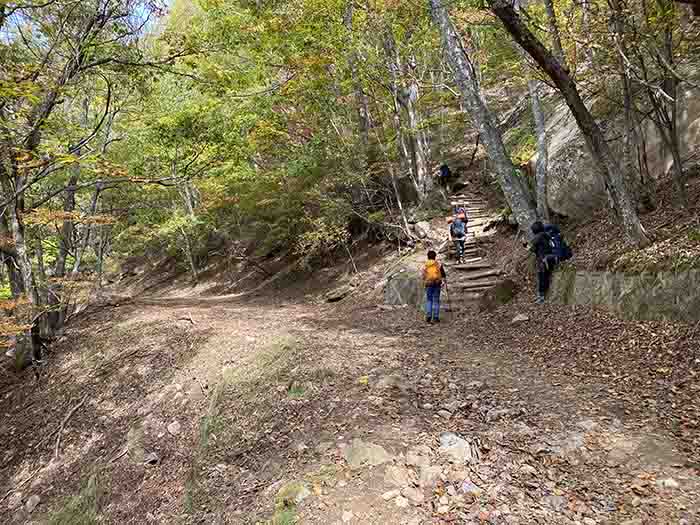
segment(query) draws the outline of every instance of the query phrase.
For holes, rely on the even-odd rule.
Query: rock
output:
[[[556,511],[562,511],[566,507],[567,503],[567,499],[562,496],[557,496],[551,495],[553,496],[547,496],[543,498],[544,503]]]
[[[449,503],[449,498],[445,495],[444,495],[439,498],[439,503],[442,505],[448,505]]]
[[[388,389],[395,387],[405,389],[405,385],[402,380],[401,376],[393,374],[395,375],[387,375],[383,376],[379,379],[375,385],[375,388],[383,390]]]
[[[181,432],[181,426],[179,422],[175,421],[171,423],[166,427],[168,431],[171,435],[175,436],[179,435]]]
[[[495,408],[488,411],[486,415],[486,422],[493,422],[506,417],[517,415],[521,412],[516,409],[495,409]]]
[[[391,460],[392,456],[381,446],[374,444],[365,442],[359,439],[354,439],[349,447],[346,447],[343,452],[344,457],[351,468],[356,469],[366,466],[378,466]]]
[[[470,442],[452,432],[445,432],[440,435],[440,446],[439,451],[441,455],[446,456],[452,461],[461,464],[474,461],[479,458],[476,457],[478,452],[475,448],[473,448]]]
[[[384,295],[385,303],[391,305],[422,305],[424,301],[424,293],[422,280],[418,274],[413,268],[393,275],[389,278],[386,286],[384,290]]]
[[[669,478],[665,479],[657,480],[656,483],[658,487],[666,489],[676,489],[680,488],[680,484],[674,479],[672,478]]]
[[[431,489],[435,487],[442,474],[442,468],[439,466],[426,466],[421,468],[420,472],[419,483],[420,487],[425,488]]]
[[[425,500],[425,498],[422,491],[414,487],[404,487],[401,492],[403,496],[415,505],[421,505]]]
[[[437,509],[438,514],[448,514],[450,510],[450,509],[449,505],[439,505]]]
[[[389,491],[382,494],[382,499],[386,501],[389,501],[395,498],[400,495],[400,491],[398,489],[394,489]]]
[[[490,289],[484,292],[479,301],[479,311],[482,312],[488,311],[489,312],[493,311],[500,306],[508,303],[514,298],[518,291],[518,286],[513,280],[505,279]]]
[[[460,487],[461,492],[471,497],[475,500],[479,498],[484,491],[469,480],[464,480]]]
[[[437,411],[438,416],[439,416],[445,419],[449,419],[452,417],[452,413],[449,411],[444,409]]]
[[[403,496],[399,496],[393,501],[395,501],[395,505],[400,508],[405,508],[409,506],[409,501],[405,498]]]
[[[451,390],[457,390],[459,388],[457,384],[453,383],[449,383],[448,385],[448,389]]]
[[[432,450],[427,445],[419,445],[408,450],[406,454],[406,463],[408,466],[412,466],[420,468],[426,467],[430,465],[430,458],[432,455]]]
[[[412,226],[414,231],[414,232],[419,239],[424,239],[429,237],[431,233],[431,227],[429,223],[425,221],[421,221]]]
[[[521,473],[532,476],[536,476],[537,472],[536,468],[528,464],[523,464],[520,468]]]
[[[432,404],[428,403],[426,403],[422,405],[421,408],[425,410],[431,410],[434,408]]]
[[[598,424],[598,423],[590,419],[585,420],[581,421],[578,424],[579,427],[588,432],[595,430],[599,425]]]
[[[147,465],[152,465],[150,466],[156,465],[160,462],[160,458],[157,453],[153,452],[150,452],[144,456],[144,463]]]
[[[23,492],[13,492],[7,499],[7,504],[9,509],[12,510],[19,508],[22,504],[23,496]]]
[[[351,511],[344,511],[342,514],[342,519],[343,523],[347,523],[351,521],[354,517],[354,513]]]
[[[309,488],[305,483],[297,481],[293,481],[282,486],[278,492],[276,498],[276,502],[279,507],[286,507],[294,505],[298,505],[301,503],[312,494]]]
[[[627,520],[621,523],[621,525],[644,525],[642,520],[637,518],[638,519],[633,519]]]
[[[396,466],[391,465],[387,468],[384,479],[386,483],[401,488],[409,485],[411,480],[408,469],[404,467]]]
[[[484,383],[479,381],[474,381],[472,382],[471,382],[466,385],[468,389],[479,390],[483,388],[484,387]]]
[[[26,502],[25,505],[25,509],[28,513],[32,513],[39,504],[41,500],[40,496],[36,495],[32,495]]]
[[[524,314],[517,314],[512,320],[512,324],[517,324],[529,321],[530,320],[529,316],[528,316]]]
[[[325,300],[330,303],[339,302],[353,292],[354,288],[351,284],[347,284],[338,287],[330,291],[325,294]]]

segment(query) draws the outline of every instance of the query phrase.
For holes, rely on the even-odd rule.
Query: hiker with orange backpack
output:
[[[426,323],[440,323],[440,297],[443,279],[446,279],[446,273],[443,266],[437,260],[437,254],[434,250],[430,250],[427,255],[427,261],[422,270],[422,277],[426,292]]]

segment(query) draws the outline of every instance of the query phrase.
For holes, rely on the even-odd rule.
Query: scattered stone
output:
[[[518,414],[520,411],[513,409],[492,409],[487,412],[486,417],[486,422],[493,422],[503,418]]]
[[[25,504],[25,509],[28,513],[32,513],[39,504],[41,500],[40,496],[36,495],[34,495],[29,498]]]
[[[282,486],[277,494],[276,501],[278,505],[282,507],[294,505],[298,505],[311,495],[311,492],[305,483],[297,481],[293,481]]]
[[[447,488],[447,493],[451,496],[453,497],[457,495],[457,492],[453,485],[449,485]]]
[[[354,439],[349,447],[346,447],[343,452],[344,457],[351,468],[356,469],[366,466],[377,466],[385,463],[391,460],[392,456],[381,446],[363,441],[359,439]]]
[[[637,518],[638,519],[632,519],[624,521],[621,525],[643,525],[643,521],[642,520]]]
[[[397,375],[385,375],[380,378],[377,382],[375,388],[383,390],[392,388],[397,387],[403,389],[404,385],[401,377]]]
[[[13,510],[20,507],[22,504],[23,495],[22,492],[14,492],[7,498],[8,509]]]
[[[543,500],[545,504],[546,504],[556,511],[560,511],[564,509],[567,504],[567,499],[562,496],[556,496],[546,496]]]
[[[657,484],[658,487],[668,489],[676,489],[680,488],[680,485],[675,479],[671,478],[666,478],[668,479],[657,480],[656,484]]]
[[[473,389],[478,390],[484,387],[484,383],[479,381],[474,381],[472,382],[471,382],[466,385],[468,389]]]
[[[529,316],[528,316],[524,314],[517,314],[512,320],[512,324],[517,324],[529,321],[530,320]]]
[[[411,466],[422,468],[430,465],[430,457],[432,454],[432,450],[428,446],[424,445],[419,445],[408,450],[406,456],[406,465]]]
[[[402,496],[397,496],[395,500],[395,503],[397,507],[401,508],[405,508],[409,506],[409,501],[405,498]]]
[[[441,466],[429,466],[421,468],[420,472],[419,485],[423,488],[434,488],[440,478],[442,471]]]
[[[478,460],[478,449],[468,441],[453,432],[445,432],[440,435],[440,453],[446,456],[454,462],[459,463],[466,463]]]
[[[449,505],[449,498],[445,495],[444,495],[440,497],[439,502],[442,505]]]
[[[385,475],[385,482],[389,484],[400,488],[406,486],[410,484],[410,475],[408,469],[404,467],[391,465],[387,469]]]
[[[389,501],[395,498],[400,495],[400,491],[398,489],[394,489],[387,492],[386,492],[382,495],[382,499],[386,501]]]
[[[593,420],[589,419],[579,422],[578,425],[579,427],[588,432],[595,430],[599,425],[598,424],[598,423]]]
[[[160,462],[160,458],[157,453],[153,452],[150,452],[144,456],[144,463],[147,465],[156,465]]]
[[[449,505],[439,505],[437,509],[438,514],[445,514],[449,513],[450,509]]]
[[[471,497],[475,500],[479,498],[483,492],[481,489],[469,480],[464,480],[461,485],[460,489],[461,489],[462,493]]]
[[[171,435],[175,436],[179,435],[181,431],[181,426],[179,422],[175,421],[171,423],[166,427],[168,431]]]
[[[422,408],[426,410],[432,410],[434,408],[432,404],[428,403],[426,403],[422,405]]]
[[[437,411],[438,416],[439,416],[445,419],[449,419],[452,417],[452,413],[449,411],[444,409]]]
[[[343,523],[347,523],[351,521],[353,519],[354,515],[355,514],[351,511],[344,511],[342,515],[342,519]]]
[[[346,284],[339,287],[326,293],[325,298],[326,302],[332,303],[335,302],[339,302],[353,292],[354,288],[351,284]]]
[[[537,472],[536,468],[528,464],[525,464],[520,467],[520,471],[524,474],[534,476],[538,473]]]
[[[414,487],[404,487],[401,492],[403,496],[415,505],[421,505],[425,499],[422,491]]]
[[[456,390],[458,389],[458,385],[454,383],[449,383],[448,385],[448,389],[452,390]]]

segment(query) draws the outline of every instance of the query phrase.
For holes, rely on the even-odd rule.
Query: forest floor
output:
[[[377,293],[355,294],[336,304],[282,297],[117,299],[82,313],[52,352],[51,364],[37,386],[27,376],[2,390],[1,521],[19,523],[229,523],[386,524],[479,523],[502,524],[700,524],[700,486],[698,450],[700,356],[693,342],[696,327],[665,323],[620,321],[600,311],[533,305],[525,297],[490,314],[467,311],[449,314],[440,325],[426,326],[417,310],[378,305]]]

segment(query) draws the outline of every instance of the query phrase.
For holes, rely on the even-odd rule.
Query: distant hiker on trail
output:
[[[447,164],[443,163],[440,167],[439,180],[439,184],[444,187],[447,188],[449,180],[451,176],[451,172]]]
[[[552,251],[551,240],[549,236],[545,231],[542,222],[537,221],[532,224],[531,229],[534,236],[530,244],[530,250],[535,254],[536,260],[536,267],[538,282],[536,303],[544,303],[550,284],[553,267],[551,259]]]
[[[464,255],[465,244],[467,229],[466,224],[467,226],[466,211],[462,208],[458,208],[454,217],[450,225],[450,237],[454,243],[457,257],[458,263],[462,263]]]
[[[446,273],[443,266],[437,260],[437,255],[434,250],[430,250],[427,255],[427,261],[422,270],[422,276],[426,292],[426,322],[429,323],[440,323],[440,297],[443,279],[446,279]]]
[[[538,277],[538,284],[537,303],[543,303],[550,286],[552,273],[559,264],[571,258],[573,254],[571,250],[561,235],[560,229],[555,225],[548,224],[544,225],[541,221],[537,221],[532,224],[531,229],[534,236],[530,245],[530,250],[536,255],[536,265]]]

